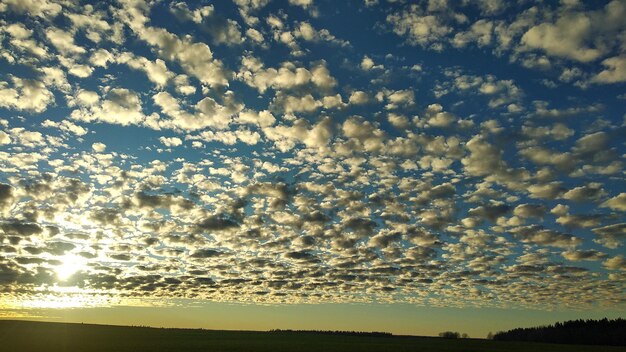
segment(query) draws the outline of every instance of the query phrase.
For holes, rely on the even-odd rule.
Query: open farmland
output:
[[[609,352],[626,351],[625,347],[561,345],[493,341],[478,339],[445,339],[430,337],[398,336],[381,337],[361,336],[351,336],[331,334],[300,332],[219,331],[194,329],[167,329],[80,324],[50,323],[0,320],[0,351],[41,352],[101,351],[134,352],[150,351],[154,352],[187,351],[270,351],[275,352],[288,351],[418,351],[439,352],[474,351],[494,352],[551,351]]]

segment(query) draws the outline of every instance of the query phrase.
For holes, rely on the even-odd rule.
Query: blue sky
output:
[[[0,9],[0,280],[5,288],[0,296],[4,316],[27,316],[36,309],[143,306],[149,297],[151,305],[184,307],[208,304],[311,305],[333,306],[383,304],[419,309],[458,308],[476,318],[476,309],[550,311],[584,315],[624,311],[626,260],[624,256],[626,189],[624,181],[626,73],[626,2],[538,1],[389,1],[251,0],[184,2],[131,0],[99,2],[1,0]]]

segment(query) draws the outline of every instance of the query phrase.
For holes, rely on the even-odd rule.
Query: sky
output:
[[[429,336],[452,328],[480,338],[492,331],[569,319],[626,315],[626,183],[626,1],[383,0],[347,1],[297,0],[151,1],[0,0],[0,317],[142,325],[250,329],[294,328],[388,331]]]

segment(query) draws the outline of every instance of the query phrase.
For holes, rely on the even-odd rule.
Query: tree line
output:
[[[273,329],[268,332],[277,333],[303,333],[326,334],[340,335],[359,336],[382,337],[389,337],[393,335],[388,332],[374,332],[352,331],[330,330],[304,330],[282,329]]]
[[[581,319],[556,323],[552,325],[527,328],[518,328],[494,334],[492,339],[502,341],[523,341],[568,344],[599,345],[603,345],[626,346],[626,320],[621,318],[612,320],[606,318],[599,320],[590,319],[586,320]]]
[[[469,335],[466,333],[461,333],[453,331],[447,331],[439,333],[439,337],[450,339],[454,339],[465,338],[463,339],[469,338]]]

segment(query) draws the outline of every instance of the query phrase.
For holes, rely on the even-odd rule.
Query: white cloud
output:
[[[362,105],[368,103],[370,100],[370,95],[363,91],[355,91],[353,92],[352,92],[348,100],[350,104],[355,105]]]
[[[312,126],[305,120],[300,119],[295,121],[292,126],[278,125],[274,127],[267,127],[262,130],[269,140],[274,142],[277,148],[282,151],[286,151],[292,149],[297,143],[301,143],[310,148],[320,149],[326,147],[332,134],[331,127],[332,120],[325,118],[320,121],[316,124]]]
[[[129,1],[124,2],[125,12],[119,15],[141,39],[157,49],[159,55],[166,60],[178,62],[184,70],[189,74],[195,77],[203,83],[213,87],[227,86],[229,78],[222,62],[213,57],[213,53],[207,44],[199,42],[194,42],[188,37],[181,38],[177,35],[169,32],[162,28],[146,26],[147,19],[143,11],[145,11],[140,2],[134,3]]]
[[[166,92],[159,92],[152,97],[155,103],[172,120],[162,120],[158,122],[159,126],[165,128],[171,128],[185,130],[195,130],[209,127],[217,129],[223,129],[227,128],[236,114],[243,108],[242,105],[233,100],[233,96],[232,92],[226,92],[224,96],[229,104],[221,105],[213,99],[209,97],[205,97],[194,105],[195,112],[191,113],[182,108],[180,102],[170,94]]]
[[[71,118],[76,120],[88,122],[102,122],[122,125],[124,126],[141,124],[147,117],[143,114],[141,100],[140,96],[136,92],[123,88],[112,88],[106,95],[104,100],[93,105],[74,110],[71,114]],[[94,101],[90,95],[86,100]]]
[[[88,107],[93,106],[100,100],[100,98],[97,92],[85,90],[81,90],[76,93],[76,98],[79,105]]]
[[[394,32],[398,35],[406,35],[410,44],[415,45],[419,45],[423,47],[433,47],[438,50],[440,44],[444,39],[452,30],[452,28],[441,22],[440,18],[434,15],[427,15],[422,12],[418,5],[412,5],[403,11],[391,14],[386,17],[387,22],[392,24]]]
[[[98,142],[93,144],[92,143],[92,148],[95,152],[100,153],[104,152],[106,149],[106,145],[103,143]]]
[[[163,137],[159,137],[159,141],[164,145],[167,147],[175,147],[179,146],[183,144],[183,142],[180,138],[176,137],[167,137],[161,136]]]
[[[242,123],[255,124],[261,127],[265,127],[273,125],[275,123],[276,119],[270,111],[264,110],[259,112],[252,110],[245,110],[240,112],[238,116],[238,121]]]
[[[24,79],[12,76],[12,86],[8,82],[0,81],[0,107],[37,112],[42,112],[46,110],[48,106],[55,101],[54,96],[45,86],[42,82],[30,79]]]
[[[369,70],[373,68],[375,64],[373,60],[367,56],[364,56],[364,57],[362,60],[360,65],[361,69],[365,70],[365,71]]]
[[[492,42],[494,25],[491,21],[483,19],[477,21],[470,27],[468,31],[464,32],[460,32],[456,34],[452,40],[452,44],[456,47],[465,47],[469,43],[476,42],[479,47],[490,45]]]
[[[306,9],[313,5],[313,0],[289,0],[289,3],[296,6],[299,6]]]
[[[626,81],[626,56],[616,56],[603,60],[602,65],[606,68],[590,79],[593,83],[617,83]]]
[[[439,104],[432,104],[427,107],[425,114],[425,118],[427,122],[430,126],[443,128],[448,127],[457,120],[456,116],[448,112],[443,111],[443,107]]]
[[[82,54],[87,51],[74,43],[74,36],[70,33],[62,30],[58,28],[50,27],[46,32],[46,36],[50,41],[55,48],[63,55]]]
[[[620,193],[620,194],[614,197],[609,199],[602,204],[603,207],[607,207],[613,210],[626,212],[626,193]]]
[[[88,132],[88,130],[81,126],[75,124],[69,120],[63,120],[59,122],[55,122],[50,120],[46,120],[42,123],[42,127],[47,127],[56,128],[64,132],[68,132],[80,137],[86,135]]]
[[[8,133],[5,132],[0,130],[0,145],[10,144],[12,141]]]
[[[263,69],[263,64],[259,59],[252,57],[244,57],[242,60],[242,65],[237,75],[237,77],[248,85],[257,89],[260,93],[264,93],[268,88],[272,88],[276,90],[285,89],[292,89],[306,85],[310,85],[324,89],[329,89],[335,86],[337,82],[330,74],[324,63],[319,63],[312,66],[310,70],[302,67],[296,67],[292,62],[284,62],[280,68],[276,69],[273,68]]]
[[[246,36],[251,39],[255,42],[259,43],[263,43],[265,40],[265,39],[261,32],[253,28],[250,28],[246,30]]]
[[[610,270],[618,270],[625,271],[626,269],[626,259],[625,259],[620,255],[607,259],[603,264],[604,266],[605,267]]]
[[[156,59],[154,62],[149,60],[144,57],[138,57],[130,53],[124,53],[115,58],[118,63],[126,64],[131,68],[144,71],[147,75],[149,80],[156,84],[160,88],[164,87],[175,74],[169,71],[164,61],[160,59]]]
[[[47,18],[52,18],[59,14],[62,10],[62,6],[54,1],[42,0],[4,0],[2,4],[6,6],[0,6],[0,12],[2,12],[5,7],[14,12],[22,14],[28,14],[32,16]]]
[[[614,0],[602,9],[596,11],[580,12],[567,11],[560,13],[555,22],[544,22],[530,28],[521,38],[521,43],[529,49],[540,49],[553,56],[562,57],[582,62],[588,62],[596,60],[609,52],[617,43],[615,42],[616,34],[621,30],[626,28],[625,22],[618,20],[626,15],[626,6],[622,0]]]
[[[311,94],[307,94],[303,96],[297,96],[287,95],[280,93],[276,95],[276,96],[273,102],[273,105],[281,108],[285,113],[304,112],[312,112],[316,110],[323,105],[322,103],[314,98]]]
[[[407,128],[409,125],[409,121],[407,117],[406,116],[394,113],[390,113],[386,116],[388,116],[388,120],[394,127],[402,129]]]

